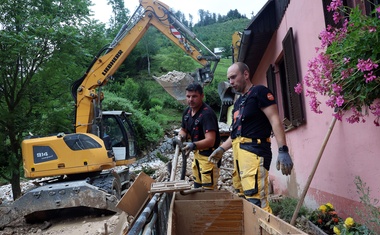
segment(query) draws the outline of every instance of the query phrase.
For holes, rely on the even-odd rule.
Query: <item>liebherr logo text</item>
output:
[[[111,69],[115,62],[116,62],[123,52],[122,50],[119,50],[112,60],[107,66],[102,73],[103,75],[107,75],[105,74]]]

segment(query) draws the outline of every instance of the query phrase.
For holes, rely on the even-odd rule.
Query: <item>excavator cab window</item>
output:
[[[120,115],[103,115],[103,125],[105,129],[104,134],[107,138],[103,138],[103,140],[108,142],[111,147],[113,151],[115,156],[115,160],[126,160],[131,158],[136,157],[136,148],[135,139],[133,131],[131,124],[129,120],[124,113]],[[105,144],[107,148],[107,143],[105,143]]]
[[[121,130],[119,126],[119,124],[116,118],[116,116],[104,116],[103,119],[104,133],[103,137],[109,137],[111,147],[126,147],[125,142],[122,131]]]
[[[63,138],[65,142],[69,148],[75,151],[80,150],[96,148],[102,148],[102,146],[95,140],[88,136],[83,134],[77,133],[78,134],[73,134],[64,136]]]
[[[128,149],[129,154],[128,159],[135,157],[136,157],[137,153],[137,145],[136,143],[134,131],[130,119],[128,119],[127,114],[124,113],[124,114],[120,116],[122,122],[127,136],[128,144]]]

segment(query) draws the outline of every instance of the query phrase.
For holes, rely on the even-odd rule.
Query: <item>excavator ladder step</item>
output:
[[[174,181],[162,182],[156,182],[152,183],[150,193],[156,193],[169,192],[182,191],[191,189],[191,186],[188,181],[182,180],[178,181]]]

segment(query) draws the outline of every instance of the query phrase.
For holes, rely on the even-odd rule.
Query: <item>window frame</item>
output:
[[[302,96],[295,92],[294,88],[300,81],[299,77],[298,64],[295,51],[295,44],[293,34],[293,29],[290,27],[282,42],[283,52],[279,59],[275,63],[274,65],[270,65],[266,72],[268,88],[273,92],[279,107],[280,117],[282,115],[285,131],[291,130],[305,123],[305,117]]]

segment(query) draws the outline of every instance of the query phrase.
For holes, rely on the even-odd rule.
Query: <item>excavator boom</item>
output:
[[[140,5],[126,24],[124,24],[115,38],[108,48],[104,48],[94,60],[83,77],[74,83],[72,89],[72,93],[76,101],[76,122],[75,124],[76,132],[87,133],[95,132],[91,128],[94,123],[93,101],[99,101],[100,96],[96,89],[106,84],[111,77],[128,56],[149,28],[151,25],[157,29],[203,67],[193,74],[194,80],[202,84],[207,84],[212,81],[213,75],[220,58],[217,56],[200,41],[193,32],[192,32],[178,20],[167,5],[160,1],[152,0],[140,0]],[[204,55],[202,51],[197,45],[205,49],[208,55]],[[211,68],[213,62],[213,67]]]

